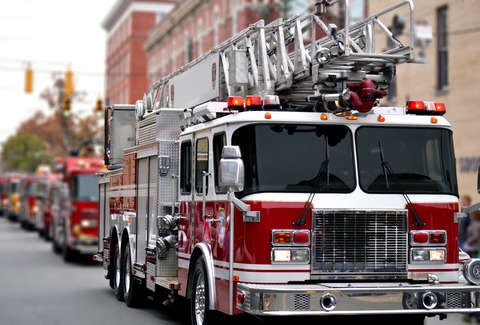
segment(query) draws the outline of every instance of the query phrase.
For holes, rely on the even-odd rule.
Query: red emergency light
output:
[[[422,115],[442,115],[446,113],[445,103],[432,102],[416,101],[408,101],[407,104],[407,113],[409,114]]]
[[[245,102],[245,109],[248,110],[262,110],[263,108],[262,100],[260,96],[247,96]]]
[[[243,97],[239,96],[230,96],[228,99],[228,107],[231,111],[233,109],[239,111],[239,112],[244,110],[244,104]]]

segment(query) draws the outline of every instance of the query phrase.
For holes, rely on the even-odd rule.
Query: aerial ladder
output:
[[[137,104],[137,117],[141,120],[146,113],[162,108],[180,107],[188,109],[209,101],[225,101],[230,96],[260,95],[264,96],[277,95],[284,110],[341,112],[356,110],[360,112],[368,112],[386,92],[394,76],[397,64],[414,61],[414,8],[412,0],[405,0],[395,5],[354,24],[350,24],[349,15],[345,13],[345,27],[341,30],[334,24],[326,22],[327,9],[340,0],[323,0],[316,3],[316,12],[297,16],[287,20],[279,19],[267,25],[261,20],[219,45],[209,52],[152,84],[149,91]],[[382,20],[400,12],[408,12],[409,30],[407,40],[403,42],[395,37]],[[378,50],[376,40],[381,33],[394,45],[386,49]],[[349,13],[351,1],[345,0],[345,12]],[[322,38],[316,39],[320,32],[324,34]]]

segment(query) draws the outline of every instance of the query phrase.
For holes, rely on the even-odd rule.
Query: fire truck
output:
[[[58,190],[55,207],[58,211],[52,214],[52,219],[53,249],[62,253],[63,258],[67,261],[71,260],[75,254],[92,255],[96,253],[98,230],[98,179],[96,173],[100,172],[104,167],[103,161],[96,158],[69,157],[56,161],[56,172],[62,175],[63,182],[67,184],[68,190],[61,186]],[[60,198],[64,202],[57,202]],[[65,196],[69,193],[69,197]]]
[[[31,230],[36,229],[37,220],[42,213],[42,203],[45,195],[44,190],[45,177],[41,175],[33,174],[27,174],[25,180],[25,190],[23,191],[22,202],[22,211],[20,220],[21,226],[25,229]]]
[[[49,173],[45,175],[44,181],[39,185],[40,199],[40,207],[41,213],[37,214],[36,223],[36,228],[39,232],[39,236],[49,240],[52,238],[52,230],[53,230],[51,226],[52,214],[58,193],[60,189],[64,184],[58,179],[58,175],[55,173]]]
[[[8,184],[8,204],[7,215],[9,220],[14,221],[19,221],[22,217],[23,208],[22,207],[22,199],[25,192],[25,187],[26,175],[16,173],[12,173],[9,177]]]
[[[0,216],[7,216],[8,210],[8,179],[9,179],[7,174],[4,174],[0,175]]]
[[[414,6],[412,1],[403,1],[360,22],[350,23],[348,13],[342,29],[327,21],[327,10],[335,1],[318,1],[316,12],[270,23],[258,22],[209,52],[155,83],[136,105],[113,105],[105,110],[105,160],[109,170],[99,176],[99,251],[95,259],[103,262],[105,275],[119,300],[124,300],[128,306],[136,306],[144,296],[167,290],[170,302],[181,296],[189,300],[192,324],[214,324],[219,312],[228,315],[245,313],[259,316],[336,315],[405,315],[414,323],[422,324],[426,316],[479,312],[480,261],[458,250],[458,194],[451,126],[443,115],[447,110],[443,103],[413,100],[400,107],[381,106],[398,64],[414,62]],[[396,14],[403,15],[410,26],[405,39],[395,38],[383,21]],[[393,43],[392,48],[379,50],[376,41],[381,34]],[[349,1],[345,1],[345,12],[349,12]]]

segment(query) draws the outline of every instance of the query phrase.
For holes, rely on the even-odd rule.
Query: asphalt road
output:
[[[149,324],[188,324],[185,303],[181,303],[172,308],[165,309],[154,306],[153,302],[147,302],[146,306],[138,309],[129,308],[122,302],[117,301],[103,276],[103,269],[88,259],[79,259],[72,263],[65,263],[61,257],[53,253],[50,244],[39,238],[36,232],[28,232],[21,229],[17,223],[12,223],[0,217],[0,325],[47,325],[66,324],[93,325],[97,324],[108,325],[132,324],[136,325]],[[447,320],[440,321],[436,318],[427,319],[426,324],[453,325],[465,324],[459,315],[450,315]],[[221,323],[253,325],[266,323],[264,321],[247,317],[225,320]],[[293,323],[310,324],[319,324],[318,319],[307,318]],[[349,319],[349,324],[360,324],[357,320]],[[279,324],[278,320],[274,319],[266,322],[268,323]],[[282,324],[292,324],[292,318]],[[337,321],[327,323],[337,325]]]

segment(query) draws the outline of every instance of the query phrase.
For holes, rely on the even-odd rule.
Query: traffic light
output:
[[[70,68],[66,71],[65,76],[65,93],[66,95],[70,95],[73,94],[74,85],[73,84],[73,73]]]
[[[96,102],[95,109],[94,108],[95,114],[95,115],[99,117],[104,113],[103,100],[100,98],[98,98]]]
[[[25,82],[24,89],[25,93],[32,93],[33,91],[33,76],[34,78],[33,71],[31,65],[31,63],[29,63],[25,72]]]
[[[63,100],[63,108],[62,106],[63,114],[66,116],[64,117],[69,117],[71,114],[71,99],[69,95],[66,95]]]

